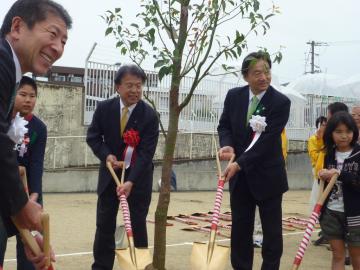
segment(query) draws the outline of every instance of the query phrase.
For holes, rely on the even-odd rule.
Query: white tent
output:
[[[284,86],[286,87],[281,87],[280,92],[282,92],[284,94],[291,100],[292,104],[295,104],[304,105],[307,103],[307,99],[304,96],[294,89],[288,86]]]
[[[335,93],[334,88],[335,86],[340,84],[342,78],[338,76],[329,74],[321,73],[317,73],[313,74],[306,74],[299,77],[290,83],[288,87],[297,91],[302,94],[309,94],[323,96],[334,96]]]
[[[360,99],[360,74],[356,74],[356,75],[350,77],[342,81],[334,87],[335,92],[340,94],[345,93],[350,97]]]

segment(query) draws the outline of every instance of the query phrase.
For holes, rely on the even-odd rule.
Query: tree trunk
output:
[[[172,167],[177,135],[179,117],[179,113],[174,106],[170,106],[170,110],[168,131],[167,136],[165,142],[165,149],[163,158],[162,171],[162,177],[161,175],[162,182],[159,195],[157,207],[155,214],[155,221],[154,254],[156,254],[153,259],[153,269],[161,270],[165,270],[166,242],[166,226],[168,209],[170,201],[170,178]],[[178,94],[178,89],[176,90]],[[171,94],[170,97],[171,100]]]
[[[154,252],[152,269],[161,270],[165,270],[166,242],[166,227],[168,208],[170,201],[170,178],[172,167],[177,135],[180,111],[179,104],[179,88],[182,77],[181,76],[181,67],[184,48],[187,36],[188,14],[188,8],[189,0],[187,0],[181,3],[181,7],[180,26],[178,42],[176,50],[174,50],[173,67],[170,92],[169,95],[169,119],[168,132],[166,137],[162,168],[162,181],[157,208],[155,214],[155,223]],[[179,51],[176,55],[175,51]]]

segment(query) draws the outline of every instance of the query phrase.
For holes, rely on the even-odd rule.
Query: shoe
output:
[[[348,255],[345,259],[345,265],[351,265],[351,260],[349,256]]]
[[[318,246],[322,245],[329,244],[329,241],[322,236],[320,236],[317,240],[313,241],[312,242],[314,246]]]

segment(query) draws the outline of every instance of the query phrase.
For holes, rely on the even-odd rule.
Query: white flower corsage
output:
[[[265,129],[267,125],[266,121],[266,117],[258,115],[252,115],[251,120],[250,118],[249,123],[255,134],[253,139],[250,145],[249,145],[245,151],[245,152],[252,148],[252,147],[256,142],[259,138],[262,132],[266,130]]]
[[[27,132],[28,130],[29,129],[25,127],[28,123],[28,121],[27,121],[17,113],[14,119],[12,120],[11,125],[7,133],[7,134],[10,138],[15,144],[20,144],[23,142],[24,136]]]

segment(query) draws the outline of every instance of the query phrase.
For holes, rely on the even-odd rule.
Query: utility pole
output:
[[[316,73],[320,73],[321,71],[320,66],[316,65],[315,63],[315,59],[316,55],[318,58],[319,54],[315,53],[315,47],[326,46],[328,46],[328,44],[324,42],[320,42],[310,41],[305,44],[311,45],[310,46],[310,55],[311,59],[310,66],[310,71],[306,71],[306,65],[305,68],[305,74],[309,73],[313,74]]]

